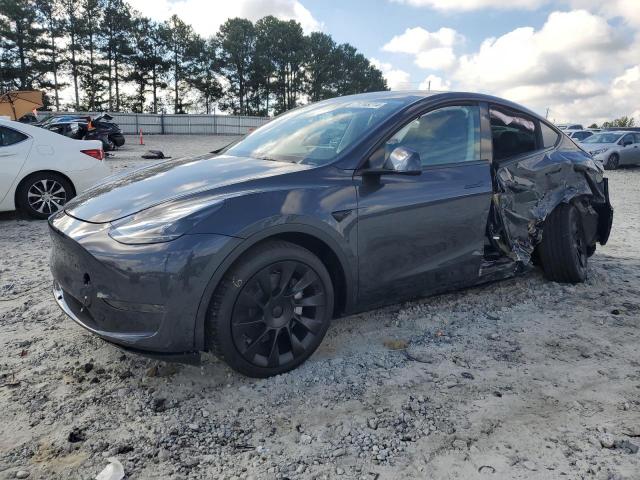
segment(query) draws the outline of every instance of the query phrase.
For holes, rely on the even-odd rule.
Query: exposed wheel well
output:
[[[32,172],[26,176],[20,181],[16,187],[14,194],[14,202],[15,208],[19,208],[19,201],[18,196],[20,189],[28,180],[36,175],[44,173],[51,173],[60,176],[70,183],[72,190],[72,196],[75,196],[77,193],[75,189],[75,186],[70,178],[66,175],[58,171],[48,170],[41,170]]]

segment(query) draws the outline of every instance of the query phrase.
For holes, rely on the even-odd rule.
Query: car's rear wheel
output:
[[[269,241],[249,251],[244,258],[227,273],[214,294],[208,314],[206,334],[208,347],[237,371],[252,377],[266,377],[292,370],[306,360],[319,346],[329,326],[333,311],[334,293],[331,278],[325,266],[313,253],[297,245],[283,241]]]
[[[61,175],[51,172],[42,172],[30,176],[23,181],[20,185],[17,192],[17,207],[20,212],[30,217],[40,219],[46,219],[52,214],[62,209],[66,202],[70,200],[75,194],[73,187],[69,181]]]
[[[576,283],[583,282],[587,275],[587,261],[589,254],[589,247],[586,242],[579,213],[577,209],[571,204],[561,204],[550,213],[545,222],[542,241],[539,247],[540,260],[546,277],[553,281],[567,283]]]
[[[607,170],[614,170],[618,169],[619,165],[619,155],[616,153],[612,153],[607,159],[606,164],[604,165]]]

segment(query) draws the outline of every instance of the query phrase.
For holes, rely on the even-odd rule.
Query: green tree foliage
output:
[[[304,103],[346,94],[388,89],[381,73],[353,47],[347,44],[337,45],[328,34],[315,32],[305,36],[300,23],[267,16],[254,23],[246,19],[236,18],[227,20],[213,38],[203,38],[176,15],[159,25],[132,9],[126,0],[0,0],[0,92],[20,88],[38,88],[44,90],[56,109],[159,111],[169,110],[177,113],[198,112],[210,113],[216,108],[237,114],[254,115],[275,115]],[[72,102],[63,106],[60,92],[67,84],[72,86]]]
[[[635,127],[635,120],[633,117],[623,116],[622,117],[615,119],[611,121],[604,122],[601,126],[601,128],[606,128],[629,127]]]
[[[217,35],[217,42],[220,47],[221,71],[228,83],[227,92],[222,102],[223,108],[237,114],[247,114],[248,87],[255,51],[256,34],[254,25],[249,20],[238,18],[228,19],[221,27]]]
[[[35,5],[40,23],[42,25],[44,39],[42,52],[43,64],[46,72],[50,72],[52,76],[52,80],[49,90],[53,90],[54,102],[56,110],[60,110],[60,98],[59,93],[60,89],[68,85],[60,80],[61,74],[65,66],[64,59],[61,57],[62,49],[59,45],[62,41],[64,34],[65,19],[63,13],[63,6],[61,0],[36,0]]]
[[[0,0],[0,59],[2,63],[2,76],[0,80],[4,88],[33,89],[47,86],[43,78],[48,69],[47,63],[42,60],[40,53],[47,45],[43,35],[44,31],[40,25],[34,0]]]
[[[192,27],[183,22],[177,15],[173,15],[169,20],[164,23],[162,31],[166,44],[166,52],[168,56],[171,71],[173,91],[174,109],[174,113],[185,113],[190,105],[185,99],[189,84],[188,80],[195,71],[195,64],[201,55],[200,50],[203,44],[198,36],[194,32]]]

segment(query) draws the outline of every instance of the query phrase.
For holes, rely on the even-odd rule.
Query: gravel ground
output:
[[[0,478],[94,478],[114,456],[121,462],[128,478],[212,479],[385,478],[640,479],[640,354],[638,349],[640,309],[640,169],[609,173],[616,220],[609,244],[595,252],[586,284],[571,286],[546,282],[538,271],[510,280],[335,320],[318,352],[298,370],[266,380],[244,378],[207,355],[200,366],[169,364],[127,353],[89,334],[64,317],[51,298],[48,264],[49,239],[45,222],[15,220],[10,214],[0,218],[0,383]],[[221,137],[146,137],[146,148],[161,149],[173,157],[215,148]],[[135,157],[145,148],[129,144],[109,160],[115,170],[141,164]]]

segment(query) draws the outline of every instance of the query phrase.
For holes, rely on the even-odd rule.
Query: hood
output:
[[[111,222],[173,199],[240,184],[251,181],[312,168],[306,165],[224,155],[216,156],[208,156],[170,160],[137,170],[127,175],[109,180],[96,186],[68,203],[65,208],[66,213],[78,219],[94,223]]]
[[[594,151],[604,149],[602,148],[607,148],[607,149],[615,147],[617,145],[614,143],[583,143],[583,142],[578,145],[584,150],[590,153]]]

